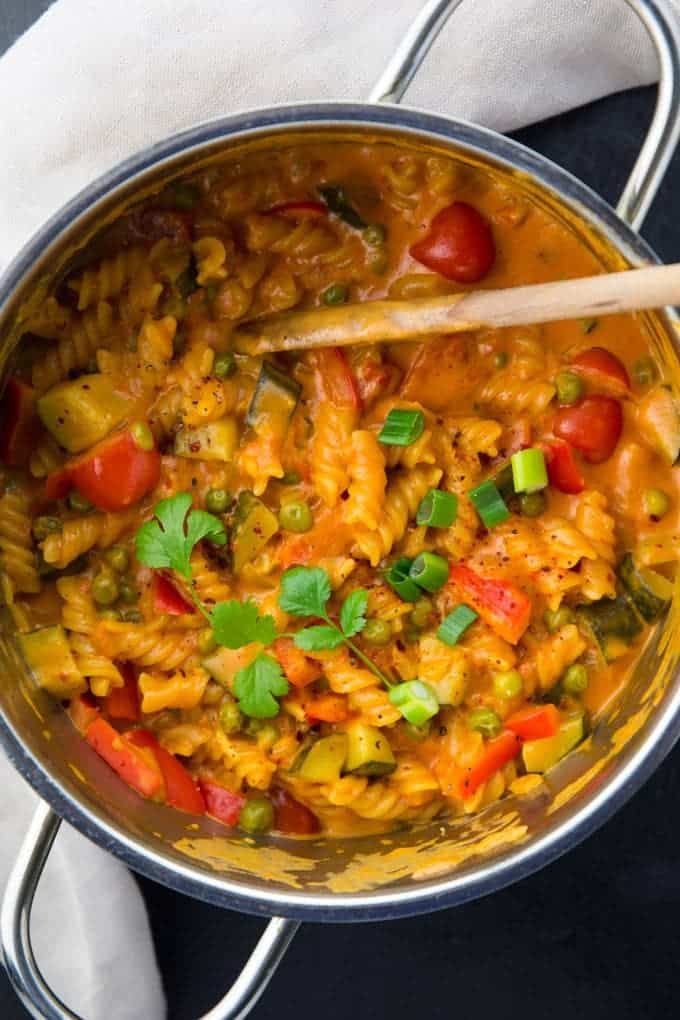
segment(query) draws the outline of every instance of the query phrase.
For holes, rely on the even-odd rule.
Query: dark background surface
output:
[[[678,747],[654,776],[616,817],[584,844],[542,872],[485,900],[425,917],[376,925],[304,925],[254,1015],[263,1020],[296,1014],[333,1020],[389,1015],[392,1020],[413,1020],[413,1016],[549,1020],[645,1020],[677,1016],[680,994],[680,751]],[[201,904],[141,878],[169,1003],[169,1020],[190,1020],[207,1010],[223,992],[261,931],[261,921]],[[641,89],[597,102],[588,107],[519,132],[517,138],[572,171],[614,203],[632,165],[653,107],[654,89]],[[642,233],[665,261],[680,260],[680,198],[674,186],[680,178],[680,156],[676,158]],[[49,0],[0,0],[0,52],[49,6]],[[0,970],[0,1020],[25,1020],[26,1016]]]

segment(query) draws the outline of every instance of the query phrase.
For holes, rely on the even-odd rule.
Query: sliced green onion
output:
[[[441,641],[450,646],[455,646],[465,632],[474,621],[478,618],[478,614],[471,608],[465,604],[460,604],[450,613],[445,618],[440,625],[437,631],[437,636]]]
[[[403,717],[412,725],[421,726],[439,712],[439,702],[433,689],[427,684],[418,680],[411,680],[392,687],[389,693],[389,699],[400,711]]]
[[[514,490],[518,493],[534,493],[547,487],[548,479],[544,454],[541,449],[535,447],[518,451],[512,455],[511,460]]]
[[[475,507],[485,527],[489,529],[505,521],[510,517],[510,513],[493,480],[489,479],[468,492],[468,496]]]
[[[411,565],[408,576],[421,587],[430,592],[438,591],[448,580],[449,568],[447,560],[443,557],[431,552],[423,552],[417,556]]]
[[[497,473],[493,481],[502,499],[507,503],[514,495],[512,466],[509,460]]]
[[[378,436],[379,441],[385,445],[402,446],[409,446],[421,436],[425,425],[424,415],[421,411],[400,409],[393,408],[389,413]]]
[[[456,520],[458,503],[456,494],[436,489],[430,489],[419,505],[416,516],[416,524],[434,527],[448,527]]]
[[[385,580],[397,593],[405,602],[416,602],[421,596],[421,590],[417,584],[410,578],[409,573],[413,561],[407,558],[401,558],[392,564],[385,574]]]

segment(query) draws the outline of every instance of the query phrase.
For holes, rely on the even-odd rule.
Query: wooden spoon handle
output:
[[[680,263],[667,266],[655,266],[570,280],[498,290],[476,291],[446,296],[409,300],[383,300],[286,313],[244,325],[234,335],[238,350],[257,355],[277,351],[293,351],[320,347],[405,341],[420,337],[453,333],[482,327],[501,327],[607,315],[680,303]]]

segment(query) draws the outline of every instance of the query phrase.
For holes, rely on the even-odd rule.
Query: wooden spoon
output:
[[[278,351],[294,351],[321,347],[405,341],[430,335],[448,334],[485,327],[499,327],[601,316],[680,303],[680,263],[666,266],[654,266],[569,280],[497,290],[483,290],[443,296],[408,300],[381,300],[290,312],[244,324],[234,334],[237,350],[257,355]]]

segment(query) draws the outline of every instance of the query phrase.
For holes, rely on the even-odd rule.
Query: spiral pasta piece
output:
[[[107,656],[98,653],[92,642],[91,636],[98,621],[97,614],[91,597],[89,579],[81,577],[64,577],[57,581],[57,590],[64,601],[62,609],[62,621],[69,634],[69,640],[74,659],[79,670],[88,683],[91,691],[96,697],[106,697],[113,688],[123,686],[124,680],[114,662]]]
[[[607,511],[607,499],[602,493],[595,491],[586,491],[579,496],[575,517],[575,525],[591,543],[598,557],[610,564],[614,563],[616,559],[616,552],[615,523],[613,518]]]
[[[382,515],[382,508],[387,480],[385,470],[385,458],[377,439],[372,432],[365,430],[356,430],[351,436],[348,466],[349,484],[348,489],[349,497],[344,506],[345,520],[350,524],[358,524],[370,529],[376,528]]]
[[[83,311],[98,301],[105,301],[109,298],[117,296],[145,263],[146,255],[142,248],[131,248],[120,252],[112,258],[102,260],[97,267],[86,270],[78,277],[67,284],[78,296],[78,310]]]
[[[381,559],[389,554],[394,544],[404,535],[409,519],[413,517],[421,501],[430,488],[436,487],[442,476],[442,469],[434,467],[419,467],[410,472],[396,474],[389,483],[386,494],[382,520],[373,532],[361,527],[356,530],[356,547],[358,555],[369,560],[371,566],[377,566]]]
[[[329,402],[323,402],[320,407],[314,424],[315,428],[312,446],[311,469],[312,483],[323,502],[331,509],[336,506],[342,492],[346,490],[349,483],[349,476],[347,468],[347,456],[357,412],[347,408],[337,408]]]
[[[152,713],[167,709],[183,709],[187,710],[195,708],[200,702],[208,682],[208,672],[201,667],[196,667],[183,671],[178,671],[171,674],[158,672],[156,673],[142,672],[138,679],[139,690],[142,697],[141,709],[144,714]]]
[[[29,468],[31,475],[35,478],[43,478],[55,471],[63,464],[64,456],[55,440],[47,434],[38,444],[32,453],[29,462]]]
[[[25,494],[19,489],[6,491],[0,500],[0,567],[10,580],[15,593],[37,594],[42,589],[34,550],[32,545],[31,524],[28,500]]]
[[[544,691],[552,687],[565,671],[586,649],[586,643],[575,624],[568,624],[549,637],[537,644],[530,655],[522,664],[520,671],[525,678],[535,679],[539,689]]]
[[[114,513],[91,513],[64,521],[61,531],[48,536],[40,545],[45,561],[59,569],[63,569],[79,556],[93,548],[105,549],[113,545],[120,536],[138,521],[138,512],[133,510]]]
[[[104,345],[113,330],[113,309],[108,301],[100,300],[97,305],[82,314],[72,325],[67,335],[63,337],[41,358],[32,367],[32,383],[38,392],[42,392],[68,377],[73,371],[84,369],[93,358],[98,348]]]
[[[192,555],[191,559],[193,586],[198,598],[206,604],[212,604],[229,599],[232,595],[231,587],[221,574],[209,561],[203,552],[197,549]]]
[[[169,630],[163,617],[147,623],[135,624],[112,620],[100,620],[93,634],[93,640],[97,649],[114,659],[134,662],[146,668],[158,667],[166,671],[178,669],[197,649],[197,630]]]
[[[200,239],[193,244],[192,249],[196,259],[197,273],[197,281],[200,287],[210,282],[226,278],[227,274],[225,264],[227,252],[224,243],[216,237],[207,236]]]

